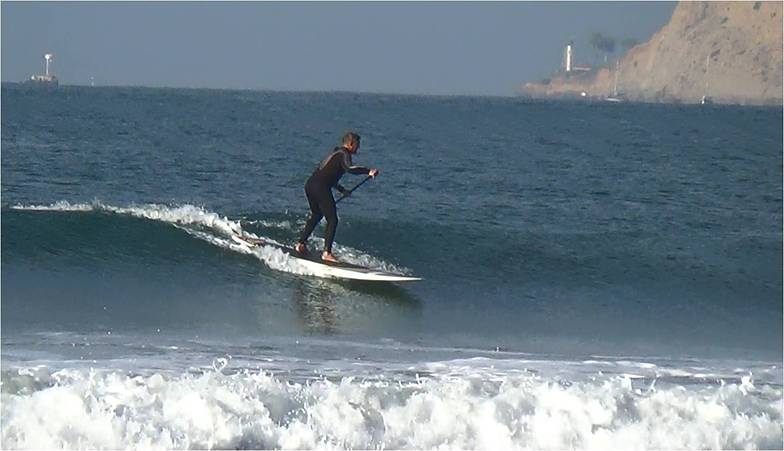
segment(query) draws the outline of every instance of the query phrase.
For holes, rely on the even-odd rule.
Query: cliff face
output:
[[[576,95],[583,92],[592,97],[604,97],[612,93],[617,69],[617,90],[629,100],[698,103],[704,94],[719,103],[760,104],[782,104],[782,2],[682,2],[677,5],[669,22],[647,42],[632,48],[612,69],[602,69],[587,76],[563,75],[553,78],[549,84],[528,83],[522,91],[531,96]]]

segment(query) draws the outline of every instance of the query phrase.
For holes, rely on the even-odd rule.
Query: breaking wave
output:
[[[10,208],[15,211],[35,212],[113,214],[121,216],[139,218],[173,225],[193,236],[219,247],[233,251],[254,256],[273,269],[296,274],[309,274],[307,268],[279,250],[271,246],[248,247],[237,243],[230,237],[240,235],[263,239],[281,245],[285,244],[266,236],[262,236],[248,229],[277,229],[287,231],[293,237],[294,227],[289,220],[277,221],[266,219],[254,219],[250,220],[232,219],[198,206],[188,205],[171,206],[159,204],[149,204],[125,207],[106,205],[99,202],[89,203],[70,203],[66,201],[60,201],[47,205],[15,205]],[[335,244],[336,255],[346,262],[396,273],[410,273],[409,269],[397,266],[351,247]],[[323,239],[314,237],[314,242],[323,243]],[[86,221],[92,219],[87,216]]]
[[[369,449],[522,449],[633,449],[782,448],[782,393],[780,387],[757,386],[749,376],[734,382],[695,387],[640,385],[628,376],[597,376],[584,381],[544,378],[529,372],[493,376],[437,374],[406,381],[344,377],[339,379],[321,378],[300,383],[285,380],[261,370],[224,374],[221,369],[170,376],[158,373],[146,376],[90,369],[52,371],[42,366],[3,372],[2,448],[116,448],[167,449],[204,448],[237,449],[251,448],[314,449],[354,448]]]

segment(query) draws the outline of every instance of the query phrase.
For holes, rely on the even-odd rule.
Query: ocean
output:
[[[468,97],[67,86],[48,91],[2,84],[2,369],[1,446],[5,449],[49,448],[522,449],[782,449],[782,109],[777,108],[526,100],[518,97]],[[340,204],[335,254],[345,261],[421,277],[423,281],[396,285],[317,279],[273,248],[241,249],[229,237],[239,231],[293,245],[309,211],[302,188],[309,173],[349,129],[363,136],[355,163],[380,169],[382,173]],[[362,179],[346,174],[341,183],[348,188]],[[309,243],[319,249],[323,224]]]

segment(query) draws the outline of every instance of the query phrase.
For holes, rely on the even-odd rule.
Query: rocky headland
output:
[[[633,47],[615,63],[589,72],[560,72],[546,81],[524,84],[521,94],[533,97],[582,97],[597,99],[612,97],[634,101],[653,102],[697,103],[705,99],[716,103],[766,105],[782,105],[782,2],[684,2],[677,5],[669,22],[646,42]]]

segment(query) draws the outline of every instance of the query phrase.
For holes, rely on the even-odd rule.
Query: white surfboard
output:
[[[232,235],[232,239],[237,243],[249,246],[269,246],[284,252],[316,276],[324,278],[333,278],[368,281],[399,282],[419,281],[421,278],[377,270],[343,262],[326,262],[320,259],[320,257],[312,254],[301,254],[297,252],[292,248],[263,240]]]

